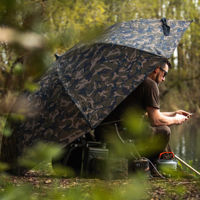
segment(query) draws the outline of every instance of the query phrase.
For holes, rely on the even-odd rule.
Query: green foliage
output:
[[[1,133],[5,136],[10,136],[12,133],[8,123],[7,122],[7,118],[3,117],[0,119],[0,127],[2,131]]]
[[[30,82],[27,81],[25,84],[24,88],[29,91],[32,92],[36,91],[38,88],[39,87],[36,83]]]
[[[3,194],[0,194],[0,198],[6,200],[14,200],[21,199],[26,200],[33,199],[35,198],[31,198],[31,187],[27,185],[26,185],[22,187],[9,186]]]
[[[29,178],[29,184],[24,184],[24,181],[16,180],[15,178],[12,182],[12,177],[4,176],[0,177],[3,181],[0,185],[0,198],[8,200],[23,199],[23,200],[30,199],[59,199],[63,200],[67,199],[75,200],[73,199],[97,200],[101,199],[103,200],[112,199],[116,200],[139,199],[147,198],[146,191],[147,185],[147,180],[143,175],[139,174],[134,176],[129,180],[110,182],[94,180],[69,179],[68,179],[66,185],[62,185],[58,179],[38,179],[35,183],[33,178]],[[2,185],[4,189],[2,191]]]
[[[63,177],[67,178],[71,177],[75,177],[76,174],[75,174],[74,170],[69,167],[57,164],[56,163],[53,167],[53,171],[52,174],[59,177]]]
[[[145,128],[145,124],[146,125],[144,120],[142,118],[141,120],[141,115],[142,115],[141,111],[137,110],[136,110],[131,109],[126,112],[124,118],[123,116],[124,122],[124,127],[126,127],[130,133],[134,133],[134,136],[136,136],[136,135],[140,137],[144,132]]]
[[[53,158],[57,158],[58,157],[62,154],[62,150],[60,146],[61,145],[54,144],[50,144],[52,143],[47,144],[39,142],[34,146],[31,148],[25,150],[25,152],[24,156],[21,157],[19,161],[20,165],[30,168],[32,168],[39,164],[39,163],[44,162],[50,162]]]
[[[8,164],[0,162],[0,172],[4,172],[5,170],[9,169],[9,168]]]

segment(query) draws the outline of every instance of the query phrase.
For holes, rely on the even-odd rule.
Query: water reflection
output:
[[[198,124],[199,119],[192,119],[192,120],[187,122],[187,123],[180,126],[175,126],[171,127],[172,131],[171,142],[171,146],[175,154],[181,158],[189,164],[190,164],[195,168],[199,170],[200,170],[200,144],[199,146],[200,139],[200,135],[199,122]]]

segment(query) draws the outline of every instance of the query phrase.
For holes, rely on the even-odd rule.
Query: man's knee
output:
[[[163,134],[167,136],[168,137],[170,137],[171,133],[171,129],[167,126],[163,126],[162,129]]]
[[[162,137],[170,138],[171,133],[171,129],[167,126],[158,126],[160,127],[156,127],[154,130],[154,133],[157,134],[164,136]]]

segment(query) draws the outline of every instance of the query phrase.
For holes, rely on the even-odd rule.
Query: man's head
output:
[[[166,59],[165,59],[161,61],[156,65],[156,66],[155,70],[149,75],[150,78],[154,80],[157,84],[159,84],[164,81],[165,81],[165,78],[168,72],[169,68],[171,68],[171,66],[170,62]]]

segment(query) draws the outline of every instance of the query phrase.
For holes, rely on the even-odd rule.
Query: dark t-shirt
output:
[[[132,110],[136,110],[139,114],[143,114],[146,112],[146,108],[149,107],[153,107],[159,109],[160,109],[159,96],[159,91],[157,83],[150,78],[148,77],[123,101],[119,105],[115,110],[110,113],[110,115],[102,122],[107,122],[112,121],[121,120],[124,114],[131,109]]]

